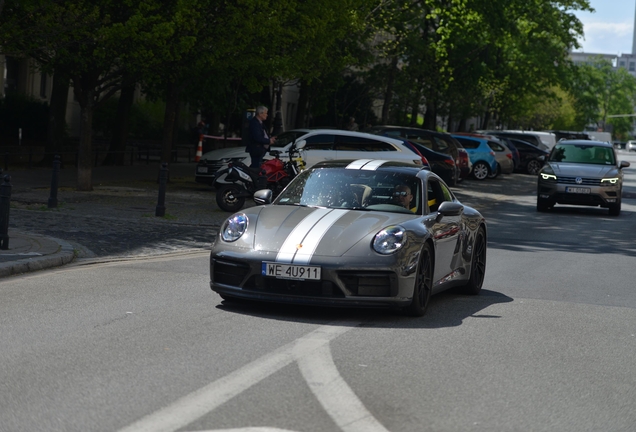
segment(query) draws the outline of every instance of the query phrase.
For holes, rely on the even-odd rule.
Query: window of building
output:
[[[635,66],[634,62],[630,62],[629,65],[629,71],[633,71],[635,70]]]

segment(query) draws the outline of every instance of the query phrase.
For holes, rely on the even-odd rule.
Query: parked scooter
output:
[[[242,162],[230,163],[227,168],[218,173],[217,178],[223,178],[223,183],[215,182],[217,205],[223,210],[229,212],[236,212],[242,208],[247,198],[252,198],[256,190],[267,189],[272,190],[274,199],[305,166],[300,155],[300,151],[304,146],[304,140],[296,147],[294,143],[289,149],[289,161],[280,160],[280,151],[272,149],[269,153],[274,156],[274,159],[266,160],[259,169],[251,168]]]

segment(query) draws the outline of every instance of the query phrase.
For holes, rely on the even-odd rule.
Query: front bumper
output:
[[[540,179],[538,183],[538,198],[550,204],[562,204],[607,207],[620,201],[622,184],[619,180],[616,184],[600,185],[600,179],[596,180],[586,180],[581,184],[577,184],[569,181],[565,183],[560,179],[556,181],[548,181]]]
[[[213,251],[210,258],[211,289],[223,296],[272,302],[346,307],[350,306],[365,307],[403,307],[411,303],[415,278],[416,265],[400,264],[391,257],[387,257],[383,265],[374,265],[367,259],[361,259],[357,262],[349,260],[346,264],[342,264],[342,258],[323,257],[319,263],[311,263],[321,267],[321,280],[308,280],[282,279],[261,275],[262,261],[275,261],[276,253],[251,252],[249,258],[240,253],[228,252],[217,253]],[[418,255],[407,261],[418,263]]]

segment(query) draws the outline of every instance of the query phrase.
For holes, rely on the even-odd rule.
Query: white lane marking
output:
[[[367,163],[373,160],[371,159],[361,159],[352,162],[348,165],[347,165],[346,169],[359,169]]]
[[[294,256],[297,251],[297,246],[314,226],[318,222],[332,210],[329,209],[316,209],[308,215],[299,223],[296,226],[287,237],[279,251],[276,258],[276,262],[288,263],[292,263]]]
[[[375,170],[385,163],[389,161],[386,160],[374,160],[364,165],[361,169],[364,170]]]
[[[319,340],[304,338],[297,345],[298,352],[297,361],[302,374],[311,390],[325,410],[343,432],[389,432],[364,406],[339,373],[331,355],[329,345],[323,343]],[[313,347],[313,352],[308,357],[305,353]]]
[[[291,430],[275,428],[267,427],[247,427],[245,428],[219,429],[210,430],[202,431],[196,431],[199,432],[296,432]]]
[[[334,210],[323,218],[310,230],[305,238],[302,242],[302,248],[297,250],[296,254],[293,260],[293,264],[309,264],[310,261],[318,245],[328,230],[344,215],[350,211],[348,210],[337,209]]]
[[[200,418],[267,377],[293,362],[297,358],[307,355],[322,344],[327,344],[333,339],[355,328],[360,322],[346,321],[333,323],[318,328],[298,340],[285,345],[233,372],[179,399],[172,404],[155,412],[120,430],[120,432],[173,432]],[[305,345],[305,348],[297,347],[298,342],[308,338],[314,343]]]

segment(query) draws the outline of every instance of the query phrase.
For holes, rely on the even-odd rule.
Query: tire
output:
[[[542,165],[538,160],[534,159],[533,159],[528,162],[528,163],[526,167],[526,172],[531,175],[538,175],[540,169],[541,169]]]
[[[472,174],[475,179],[481,181],[486,179],[490,173],[490,169],[488,165],[484,162],[478,161],[480,162],[476,162],[473,166]]]
[[[548,201],[544,199],[537,197],[537,199],[536,208],[537,212],[547,212],[551,209],[553,205]]]
[[[235,212],[240,210],[243,206],[245,202],[245,197],[238,196],[242,191],[242,189],[234,184],[227,184],[216,190],[216,202],[219,208],[227,212]]]
[[[405,313],[410,316],[417,317],[424,315],[431,298],[433,283],[433,258],[430,244],[426,243],[422,249],[420,255],[420,259],[417,270],[416,278],[414,286],[413,298],[411,304],[404,309]]]
[[[487,248],[485,232],[482,226],[478,230],[474,240],[472,257],[471,262],[471,269],[469,279],[466,285],[464,285],[463,290],[465,294],[474,295],[480,294],[485,276],[486,262]]]
[[[610,204],[608,208],[609,210],[609,215],[612,216],[619,216],[621,211],[621,200],[618,201],[618,202],[614,204]]]
[[[499,176],[500,173],[501,175],[501,167],[497,162],[497,167],[494,173],[491,172],[487,177],[490,179],[493,179]]]

